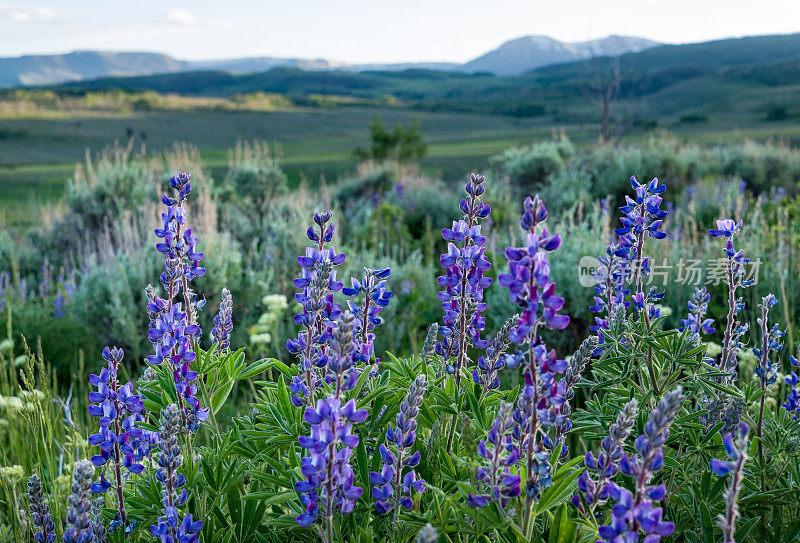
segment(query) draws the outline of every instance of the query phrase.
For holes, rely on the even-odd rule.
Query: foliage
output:
[[[370,126],[371,145],[368,149],[356,148],[353,153],[359,160],[373,160],[377,162],[392,160],[403,163],[413,159],[423,159],[427,152],[427,145],[423,144],[418,121],[414,120],[408,128],[398,125],[391,131],[387,130],[379,116],[375,116]]]

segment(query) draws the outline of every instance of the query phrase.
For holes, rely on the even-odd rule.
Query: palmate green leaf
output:
[[[577,528],[577,524],[569,518],[568,510],[566,505],[562,504],[556,512],[552,520],[548,539],[548,543],[573,543],[578,539]]]
[[[577,486],[576,481],[580,474],[580,470],[576,470],[567,474],[557,482],[554,477],[553,484],[543,492],[541,497],[534,509],[537,515],[548,511],[567,501],[577,490]]]

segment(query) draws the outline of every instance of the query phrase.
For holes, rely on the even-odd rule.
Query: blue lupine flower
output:
[[[391,272],[390,268],[376,269],[365,268],[363,277],[360,281],[351,277],[351,288],[343,287],[341,292],[347,296],[358,296],[363,294],[363,298],[360,303],[347,302],[350,310],[356,318],[355,329],[356,350],[354,354],[355,360],[365,366],[370,363],[374,356],[375,327],[383,323],[378,313],[389,304],[393,293],[387,289],[386,279],[390,276]]]
[[[587,513],[584,504],[592,511],[600,503],[608,499],[609,495],[609,482],[613,481],[619,469],[619,463],[623,455],[623,446],[634,424],[638,406],[637,400],[633,399],[624,406],[617,419],[616,423],[611,426],[609,433],[602,441],[596,458],[591,451],[586,453],[584,460],[585,469],[578,478],[578,488],[580,492],[571,499],[571,503],[583,514]],[[595,474],[594,478],[590,472]]]
[[[214,317],[213,321],[212,334],[213,341],[216,346],[216,351],[218,356],[228,351],[230,344],[230,340],[229,336],[233,328],[232,314],[233,312],[233,302],[231,293],[227,288],[223,288],[221,294],[221,300],[218,312]]]
[[[681,320],[681,327],[678,329],[682,332],[688,329],[690,333],[690,337],[698,339],[704,334],[709,335],[715,333],[714,322],[712,318],[704,318],[708,310],[708,304],[711,297],[706,287],[700,288],[696,287],[691,299],[687,303],[689,311],[686,318]]]
[[[620,459],[619,466],[621,471],[635,479],[635,495],[613,482],[606,483],[607,494],[615,503],[610,524],[599,527],[599,533],[605,543],[621,541],[638,541],[640,530],[648,535],[647,542],[657,542],[662,537],[670,536],[674,529],[674,524],[662,520],[663,511],[661,507],[653,507],[653,502],[663,500],[666,492],[665,485],[647,486],[653,474],[661,469],[664,463],[662,447],[669,435],[669,429],[680,409],[684,396],[680,387],[666,393],[652,412],[650,420],[645,425],[644,433],[637,438],[635,443],[638,454],[631,458],[626,454]]]
[[[311,426],[309,435],[299,437],[299,444],[309,450],[309,456],[303,457],[301,470],[304,479],[295,483],[296,490],[301,493],[306,512],[295,517],[300,526],[311,526],[321,514],[325,520],[327,529],[331,530],[334,513],[348,514],[353,511],[355,502],[362,494],[362,488],[354,485],[354,473],[350,463],[352,451],[359,443],[359,437],[353,433],[353,425],[366,419],[368,411],[356,409],[355,401],[351,399],[343,405],[341,400],[330,395],[327,399],[319,399],[315,408],[307,407],[304,416],[305,421]]]
[[[97,391],[89,392],[89,414],[99,419],[99,432],[88,437],[89,444],[100,447],[100,452],[91,458],[92,463],[98,467],[105,466],[109,461],[113,462],[114,483],[109,482],[101,472],[100,482],[90,485],[94,493],[104,493],[110,488],[115,488],[117,499],[117,511],[122,525],[127,528],[127,517],[122,490],[122,467],[136,474],[141,473],[144,466],[136,461],[133,441],[141,437],[141,430],[134,425],[143,408],[143,403],[139,396],[134,394],[134,384],[129,382],[121,387],[118,381],[118,369],[124,355],[122,349],[106,347],[101,354],[108,365],[102,369],[99,375],[91,374],[89,378],[91,385],[97,387]]]
[[[66,518],[66,526],[62,538],[63,543],[88,543],[92,537],[90,511],[91,507],[92,479],[94,472],[94,466],[87,460],[82,460],[75,463],[68,502],[68,508]]]
[[[477,469],[476,478],[487,492],[477,494],[469,493],[469,504],[475,507],[484,507],[493,501],[504,511],[510,499],[517,497],[521,492],[521,477],[511,473],[510,468],[516,464],[519,459],[519,451],[515,444],[511,433],[514,424],[512,416],[513,404],[501,402],[497,416],[485,439],[480,441],[478,448],[478,453],[488,464]]]
[[[486,308],[483,298],[484,289],[491,285],[492,279],[483,275],[492,266],[485,254],[485,237],[481,235],[481,227],[479,221],[488,217],[491,211],[490,206],[482,201],[481,196],[485,192],[484,177],[472,173],[465,187],[467,196],[461,200],[459,206],[465,216],[463,220],[454,221],[452,227],[443,229],[442,236],[448,243],[448,251],[439,258],[446,273],[438,278],[438,283],[444,289],[438,293],[444,312],[443,325],[439,327],[442,338],[437,347],[437,353],[447,359],[455,357],[456,363],[448,369],[455,375],[456,386],[460,386],[461,372],[468,360],[467,348],[471,345],[481,351],[489,343],[479,336],[485,327],[485,318],[481,315]]]
[[[381,472],[370,472],[370,480],[373,485],[372,494],[377,512],[381,514],[393,512],[395,521],[400,508],[411,509],[414,503],[413,495],[425,491],[425,481],[417,477],[414,468],[422,460],[419,450],[408,456],[406,455],[413,448],[416,438],[417,418],[427,386],[425,375],[419,375],[412,384],[396,418],[396,427],[388,426],[386,433],[386,442],[380,445],[379,450],[383,463]]]
[[[769,328],[768,321],[770,308],[775,306],[778,302],[774,295],[771,293],[764,297],[759,305],[762,314],[757,320],[761,330],[762,342],[760,347],[754,347],[753,352],[756,357],[758,362],[755,368],[755,373],[759,378],[764,389],[773,384],[777,381],[777,377],[778,365],[773,362],[770,357],[771,353],[783,350],[782,337],[786,334],[785,330],[780,330],[776,324]]]
[[[304,256],[297,257],[301,270],[301,275],[293,280],[293,284],[299,291],[294,297],[301,306],[301,312],[294,316],[294,322],[302,328],[296,338],[287,340],[286,349],[298,358],[300,373],[293,378],[290,388],[293,393],[292,402],[298,406],[313,403],[316,389],[321,382],[320,369],[326,366],[328,359],[328,345],[334,325],[341,313],[341,306],[334,301],[333,294],[342,290],[343,284],[336,280],[336,272],[334,268],[344,263],[346,258],[344,253],[337,254],[333,248],[325,247],[332,241],[335,229],[334,225],[330,222],[333,213],[329,210],[323,213],[316,212],[313,217],[315,225],[308,228],[306,235],[316,246],[306,248]]]
[[[540,492],[551,484],[549,454],[545,449],[554,445],[545,433],[539,436],[542,425],[552,426],[558,423],[558,410],[564,403],[565,385],[554,377],[567,369],[567,362],[558,359],[554,351],[548,351],[538,336],[539,326],[560,330],[569,325],[569,316],[558,313],[564,306],[564,299],[555,295],[555,283],[549,281],[550,269],[547,254],[560,246],[561,238],[557,235],[551,236],[544,224],[549,214],[540,196],[526,198],[520,224],[527,236],[523,247],[506,247],[505,254],[509,262],[509,272],[498,276],[499,283],[509,290],[510,297],[522,310],[514,328],[509,333],[510,341],[528,350],[522,361],[525,384],[514,413],[514,437],[519,441],[519,449],[524,452],[528,477],[525,486],[528,500],[537,500]]]
[[[666,185],[660,185],[657,178],[646,184],[639,184],[635,177],[631,177],[630,181],[636,195],[635,200],[626,194],[626,204],[620,208],[624,215],[620,219],[622,226],[614,231],[619,237],[619,246],[615,252],[616,256],[623,256],[633,263],[633,279],[636,289],[633,301],[636,311],[643,311],[647,321],[658,316],[657,311],[651,302],[664,296],[653,287],[646,295],[643,286],[643,278],[650,274],[649,259],[643,254],[644,238],[663,239],[668,235],[660,230],[664,219],[668,216],[668,212],[659,208],[663,201],[660,195],[666,191]]]
[[[151,526],[150,530],[153,536],[163,543],[196,543],[199,539],[199,533],[202,528],[202,520],[195,521],[190,513],[181,519],[179,508],[183,506],[188,499],[188,493],[185,487],[186,480],[184,475],[179,470],[183,462],[182,451],[177,439],[182,432],[181,410],[176,404],[169,404],[162,410],[161,419],[158,466],[156,477],[163,487],[162,496],[163,516],[158,518],[157,524]]]
[[[477,366],[472,373],[473,381],[482,387],[482,399],[489,390],[499,389],[500,383],[498,372],[506,366],[506,360],[505,351],[510,347],[510,334],[517,321],[520,316],[516,315],[506,321],[497,333],[492,341],[486,349],[485,354],[480,356],[477,362]]]
[[[55,525],[46,502],[41,480],[35,473],[29,477],[27,485],[31,522],[36,528],[34,535],[34,540],[38,543],[52,543],[56,540]]]
[[[358,374],[354,367],[356,347],[354,335],[355,325],[355,316],[350,312],[345,310],[340,317],[332,334],[327,365],[328,373],[326,381],[333,383],[336,398],[340,398],[344,392],[352,389],[356,385]]]
[[[185,203],[191,191],[190,174],[181,171],[170,179],[169,185],[175,191],[175,196],[162,195],[162,202],[168,209],[162,214],[163,226],[154,232],[161,241],[156,244],[156,249],[166,256],[164,270],[160,275],[160,280],[166,292],[166,299],[155,295],[149,296],[147,309],[150,320],[149,340],[153,342],[155,354],[148,357],[148,363],[157,365],[167,360],[171,363],[176,390],[183,413],[182,418],[185,426],[191,431],[197,430],[200,421],[207,420],[209,413],[208,408],[201,408],[197,397],[196,372],[190,368],[196,357],[193,346],[202,333],[196,321],[196,311],[204,305],[189,288],[189,284],[193,279],[204,275],[206,270],[200,264],[204,254],[197,250],[197,239],[187,225]],[[183,302],[176,301],[179,296]]]
[[[739,426],[738,437],[735,442],[731,433],[726,434],[723,440],[723,444],[730,461],[724,461],[715,458],[710,461],[710,469],[717,475],[722,477],[733,474],[730,485],[725,493],[726,514],[719,517],[718,524],[723,532],[723,541],[728,542],[734,542],[735,524],[736,520],[739,515],[737,500],[743,482],[744,474],[743,468],[747,458],[747,451],[749,427],[742,421]]]

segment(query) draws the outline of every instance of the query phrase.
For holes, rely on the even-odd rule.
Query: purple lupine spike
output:
[[[101,354],[107,363],[99,375],[93,374],[89,377],[90,384],[98,389],[89,393],[89,401],[88,412],[94,417],[99,418],[99,432],[88,437],[89,444],[100,447],[100,452],[90,460],[97,467],[105,466],[109,461],[113,462],[113,483],[108,481],[101,472],[100,482],[91,486],[93,493],[104,493],[111,488],[115,490],[117,510],[122,527],[126,529],[128,524],[123,491],[123,468],[135,474],[141,473],[145,466],[135,461],[133,441],[141,437],[141,430],[134,425],[143,408],[143,403],[140,397],[134,394],[134,385],[130,382],[120,386],[118,379],[118,369],[124,355],[122,349],[106,347]]]
[[[737,291],[751,286],[754,282],[746,278],[749,259],[744,256],[743,251],[735,249],[734,240],[741,231],[744,223],[740,220],[737,222],[732,219],[719,219],[717,223],[717,228],[708,230],[711,237],[718,237],[724,240],[723,252],[725,256],[725,278],[728,289],[726,325],[723,336],[722,352],[718,361],[707,360],[715,369],[727,375],[720,380],[725,384],[731,384],[737,378],[738,354],[743,348],[743,339],[749,330],[749,323],[739,321],[738,316],[743,310],[745,305],[742,297],[737,297]],[[744,405],[741,399],[719,393],[706,399],[703,406],[706,411],[699,420],[709,429],[721,422],[725,423],[720,431],[723,434],[736,431]]]
[[[596,506],[609,498],[607,484],[615,478],[619,468],[619,462],[623,454],[623,446],[634,424],[638,408],[638,402],[633,399],[624,406],[617,419],[616,423],[611,426],[609,433],[600,444],[599,452],[596,457],[591,451],[587,452],[584,461],[585,470],[579,475],[578,484],[579,494],[573,496],[571,503],[583,514],[592,514]],[[589,473],[595,473],[594,477]]]
[[[94,465],[87,460],[82,460],[75,463],[68,501],[68,508],[66,518],[66,528],[63,533],[62,539],[63,543],[84,543],[91,540],[92,534],[90,512],[91,506],[92,484],[91,480],[94,474]]]
[[[355,329],[356,348],[354,355],[356,361],[365,367],[369,365],[374,356],[375,328],[382,323],[379,313],[389,304],[393,293],[387,289],[387,279],[391,273],[390,268],[378,269],[365,268],[363,277],[360,281],[354,278],[351,279],[351,288],[344,287],[341,292],[348,296],[359,296],[363,294],[363,298],[358,304],[348,300],[348,307],[356,318]],[[376,359],[370,374],[374,376],[380,359]],[[359,371],[364,369],[359,367]]]
[[[704,335],[710,335],[715,333],[713,318],[705,318],[711,297],[706,287],[696,287],[691,298],[687,303],[689,311],[686,318],[681,320],[681,326],[678,331],[682,331],[688,330],[691,339],[699,339]]]
[[[564,383],[554,377],[567,369],[566,361],[558,359],[554,351],[548,351],[537,334],[540,327],[559,330],[566,328],[569,323],[569,316],[559,313],[564,304],[564,299],[555,295],[555,283],[550,281],[550,268],[547,254],[559,248],[562,240],[557,234],[551,236],[544,224],[549,214],[540,196],[525,199],[520,224],[526,234],[525,246],[518,247],[506,247],[505,254],[509,262],[509,272],[498,276],[499,283],[509,290],[510,297],[522,310],[514,328],[510,332],[510,341],[527,350],[523,357],[525,386],[518,399],[518,406],[514,414],[516,424],[514,434],[525,459],[528,477],[525,483],[527,503],[537,499],[542,489],[551,484],[549,454],[545,449],[554,444],[542,430],[542,425],[556,425],[556,418],[550,408],[563,406]]]
[[[605,342],[605,331],[610,330],[610,322],[618,310],[622,311],[630,306],[631,302],[625,298],[630,295],[630,289],[625,289],[625,284],[631,279],[632,265],[629,256],[629,251],[621,245],[617,236],[613,234],[615,238],[607,247],[604,255],[598,258],[599,267],[593,277],[596,281],[594,303],[588,310],[605,316],[595,316],[595,324],[590,326],[590,330],[598,335],[598,345],[595,354],[601,354]]]
[[[762,298],[762,302],[758,305],[761,310],[761,316],[757,319],[760,329],[762,342],[760,347],[754,347],[752,350],[757,359],[757,364],[755,368],[755,373],[761,383],[763,391],[777,381],[777,376],[778,366],[771,359],[772,352],[780,352],[783,348],[782,339],[786,332],[785,330],[780,330],[776,323],[770,328],[768,322],[770,309],[779,303],[774,294],[770,293]]]
[[[482,403],[488,391],[496,389],[500,387],[499,371],[503,369],[506,365],[505,353],[511,344],[510,339],[510,334],[520,315],[515,315],[506,321],[497,333],[486,349],[485,354],[480,356],[477,362],[477,366],[472,373],[473,380],[477,385],[481,386],[482,391],[479,403]]]
[[[519,475],[512,474],[510,468],[516,464],[519,459],[519,451],[511,434],[514,423],[512,413],[514,404],[501,402],[497,416],[485,439],[480,441],[478,448],[478,453],[488,464],[477,469],[476,478],[487,492],[477,494],[469,493],[469,504],[474,507],[484,507],[491,502],[496,502],[504,513],[510,499],[517,497],[521,494],[521,479]]]
[[[53,520],[48,506],[46,502],[41,480],[38,475],[34,474],[28,478],[27,485],[31,523],[36,529],[34,536],[34,540],[38,543],[52,543],[56,540],[55,524]]]
[[[485,238],[481,233],[480,221],[487,218],[491,211],[490,206],[482,201],[481,197],[485,190],[483,177],[472,173],[465,187],[467,196],[460,201],[459,208],[464,214],[464,219],[453,222],[452,227],[443,229],[442,236],[448,243],[448,252],[440,256],[440,262],[446,273],[438,278],[438,283],[443,289],[438,293],[444,312],[443,325],[439,327],[442,338],[435,351],[447,360],[455,358],[455,365],[448,365],[448,371],[454,374],[456,386],[460,386],[462,370],[469,361],[468,350],[469,345],[480,350],[485,349],[488,342],[479,336],[485,327],[485,319],[482,315],[486,308],[483,298],[484,290],[492,284],[492,279],[483,275],[492,267],[485,253]]]
[[[560,456],[554,460],[556,466],[560,459],[567,457],[568,449],[566,442],[566,434],[570,432],[572,428],[570,400],[574,399],[575,387],[580,380],[582,374],[592,357],[598,344],[597,336],[589,336],[582,343],[568,362],[566,370],[560,384],[563,388],[561,395],[564,399],[560,402],[550,402],[547,419],[553,422],[556,432],[552,445],[562,444]]]
[[[659,195],[666,191],[666,185],[660,185],[657,178],[646,184],[639,184],[635,177],[631,177],[630,181],[636,197],[625,196],[626,204],[620,208],[624,215],[620,218],[621,226],[614,231],[619,238],[619,246],[615,251],[618,256],[623,256],[633,263],[633,280],[636,290],[634,297],[634,306],[637,311],[642,311],[648,324],[651,317],[657,316],[657,310],[652,302],[662,298],[663,294],[652,288],[645,294],[643,280],[650,272],[648,257],[643,255],[644,242],[647,237],[658,240],[663,239],[668,235],[659,229],[669,212],[659,209],[663,200]]]
[[[749,426],[741,421],[736,441],[731,434],[726,434],[723,441],[726,453],[731,460],[727,461],[716,459],[710,460],[710,469],[717,475],[723,477],[733,473],[730,484],[725,495],[726,508],[725,515],[719,515],[718,523],[723,533],[723,539],[725,543],[736,543],[734,537],[736,520],[739,516],[738,505],[738,496],[744,479],[744,465],[748,458],[747,454]]]
[[[183,462],[183,455],[178,440],[182,430],[181,410],[176,404],[169,404],[162,410],[160,431],[158,467],[156,478],[163,485],[162,496],[163,516],[159,517],[156,524],[150,526],[151,534],[163,543],[196,543],[199,539],[198,535],[202,528],[202,520],[195,521],[190,513],[182,519],[179,510],[188,500],[188,493],[185,487],[186,480],[184,475],[179,470]]]
[[[108,536],[103,517],[103,508],[105,505],[105,497],[99,497],[91,501],[91,521],[92,543],[108,543]]]
[[[330,221],[333,213],[329,210],[323,213],[315,212],[313,219],[316,226],[310,226],[307,231],[307,238],[316,245],[306,248],[304,256],[298,257],[298,262],[302,270],[300,277],[294,279],[293,284],[299,291],[294,297],[301,306],[301,312],[293,317],[294,322],[302,328],[297,337],[286,341],[286,349],[297,357],[300,373],[294,377],[290,385],[293,403],[298,406],[314,404],[315,391],[321,382],[321,368],[325,367],[328,361],[329,342],[335,324],[341,313],[341,306],[334,301],[333,293],[343,290],[343,284],[336,280],[336,267],[344,263],[346,257],[344,253],[337,254],[333,247],[327,247],[333,238],[335,227]]]
[[[650,419],[645,426],[644,433],[637,438],[635,442],[637,453],[633,458],[623,455],[619,463],[620,471],[635,478],[635,495],[611,481],[606,484],[608,495],[615,503],[610,524],[599,527],[599,533],[605,543],[611,543],[631,537],[638,541],[640,530],[649,536],[648,542],[656,543],[662,537],[670,536],[674,529],[674,523],[662,520],[663,508],[653,506],[653,502],[661,501],[665,495],[665,485],[647,486],[653,474],[661,469],[664,463],[662,448],[669,435],[669,429],[680,409],[684,397],[682,389],[678,387],[666,393],[652,412]]]
[[[201,408],[197,396],[197,372],[190,368],[196,357],[193,347],[202,333],[197,322],[196,313],[204,304],[190,288],[190,283],[194,278],[204,276],[206,269],[199,265],[204,253],[197,251],[197,239],[187,225],[186,200],[192,189],[190,182],[192,176],[183,170],[169,180],[169,185],[174,191],[174,196],[162,195],[162,203],[168,208],[162,215],[163,225],[154,232],[160,240],[156,245],[156,249],[165,256],[164,270],[159,276],[166,293],[165,299],[157,296],[154,289],[149,289],[147,310],[150,320],[149,339],[153,344],[155,353],[147,358],[148,364],[159,365],[165,360],[170,362],[181,409],[183,422],[188,431],[195,431],[209,415],[209,408]]]
[[[219,307],[218,314],[214,316],[212,331],[212,336],[216,349],[217,356],[220,356],[229,350],[230,342],[229,336],[233,328],[232,311],[233,313],[233,302],[231,293],[227,288],[223,288],[221,294],[221,301]]]
[[[370,472],[370,480],[373,485],[372,494],[377,512],[381,514],[392,512],[395,521],[401,508],[412,509],[414,502],[413,495],[425,491],[425,481],[416,477],[414,467],[420,463],[421,455],[418,450],[409,456],[407,454],[413,448],[416,438],[417,418],[428,384],[424,375],[419,375],[411,384],[396,419],[396,427],[388,426],[386,433],[386,442],[381,444],[379,449],[383,464],[381,472]]]
[[[350,400],[343,405],[340,399],[330,396],[326,399],[319,399],[315,408],[307,407],[304,416],[305,421],[311,426],[309,435],[300,437],[299,444],[309,450],[309,456],[303,457],[301,470],[304,479],[295,483],[296,490],[302,494],[302,501],[306,511],[295,518],[300,526],[309,526],[315,522],[321,514],[325,522],[323,542],[333,543],[333,518],[335,513],[344,514],[352,513],[356,501],[362,494],[362,488],[354,485],[354,473],[350,463],[352,451],[359,443],[359,436],[353,433],[353,425],[366,420],[367,410],[357,410],[354,400]]]
[[[334,396],[340,400],[343,393],[355,387],[358,375],[354,368],[356,347],[354,335],[356,320],[354,315],[348,311],[344,311],[335,326],[330,342],[330,352],[327,365],[328,373],[327,380],[334,384]]]

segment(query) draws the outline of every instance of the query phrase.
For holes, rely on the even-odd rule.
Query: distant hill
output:
[[[505,42],[499,47],[463,65],[461,69],[468,72],[487,72],[499,75],[516,75],[545,66],[570,62],[602,56],[618,56],[625,53],[638,52],[661,44],[645,38],[613,35],[605,38],[589,41],[573,43],[562,42],[546,36],[527,36]]]
[[[77,51],[60,55],[28,55],[11,58],[0,58],[0,87],[15,86],[44,85],[72,81],[77,81],[107,76],[177,72],[189,69],[190,64],[160,53],[142,53],[87,51]]]
[[[642,38],[615,36],[574,44],[564,43],[542,36],[529,36],[505,43],[499,48],[463,65],[445,62],[349,64],[327,59],[313,59],[258,57],[192,61],[181,60],[159,53],[80,51],[59,55],[28,55],[10,58],[0,58],[0,87],[49,85],[89,80],[102,77],[135,76],[200,71],[224,71],[236,74],[262,72],[275,68],[296,68],[312,71],[321,70],[368,71],[399,71],[411,69],[420,69],[444,71],[485,72],[501,75],[515,75],[542,66],[605,55],[616,55],[653,46],[655,42]]]

